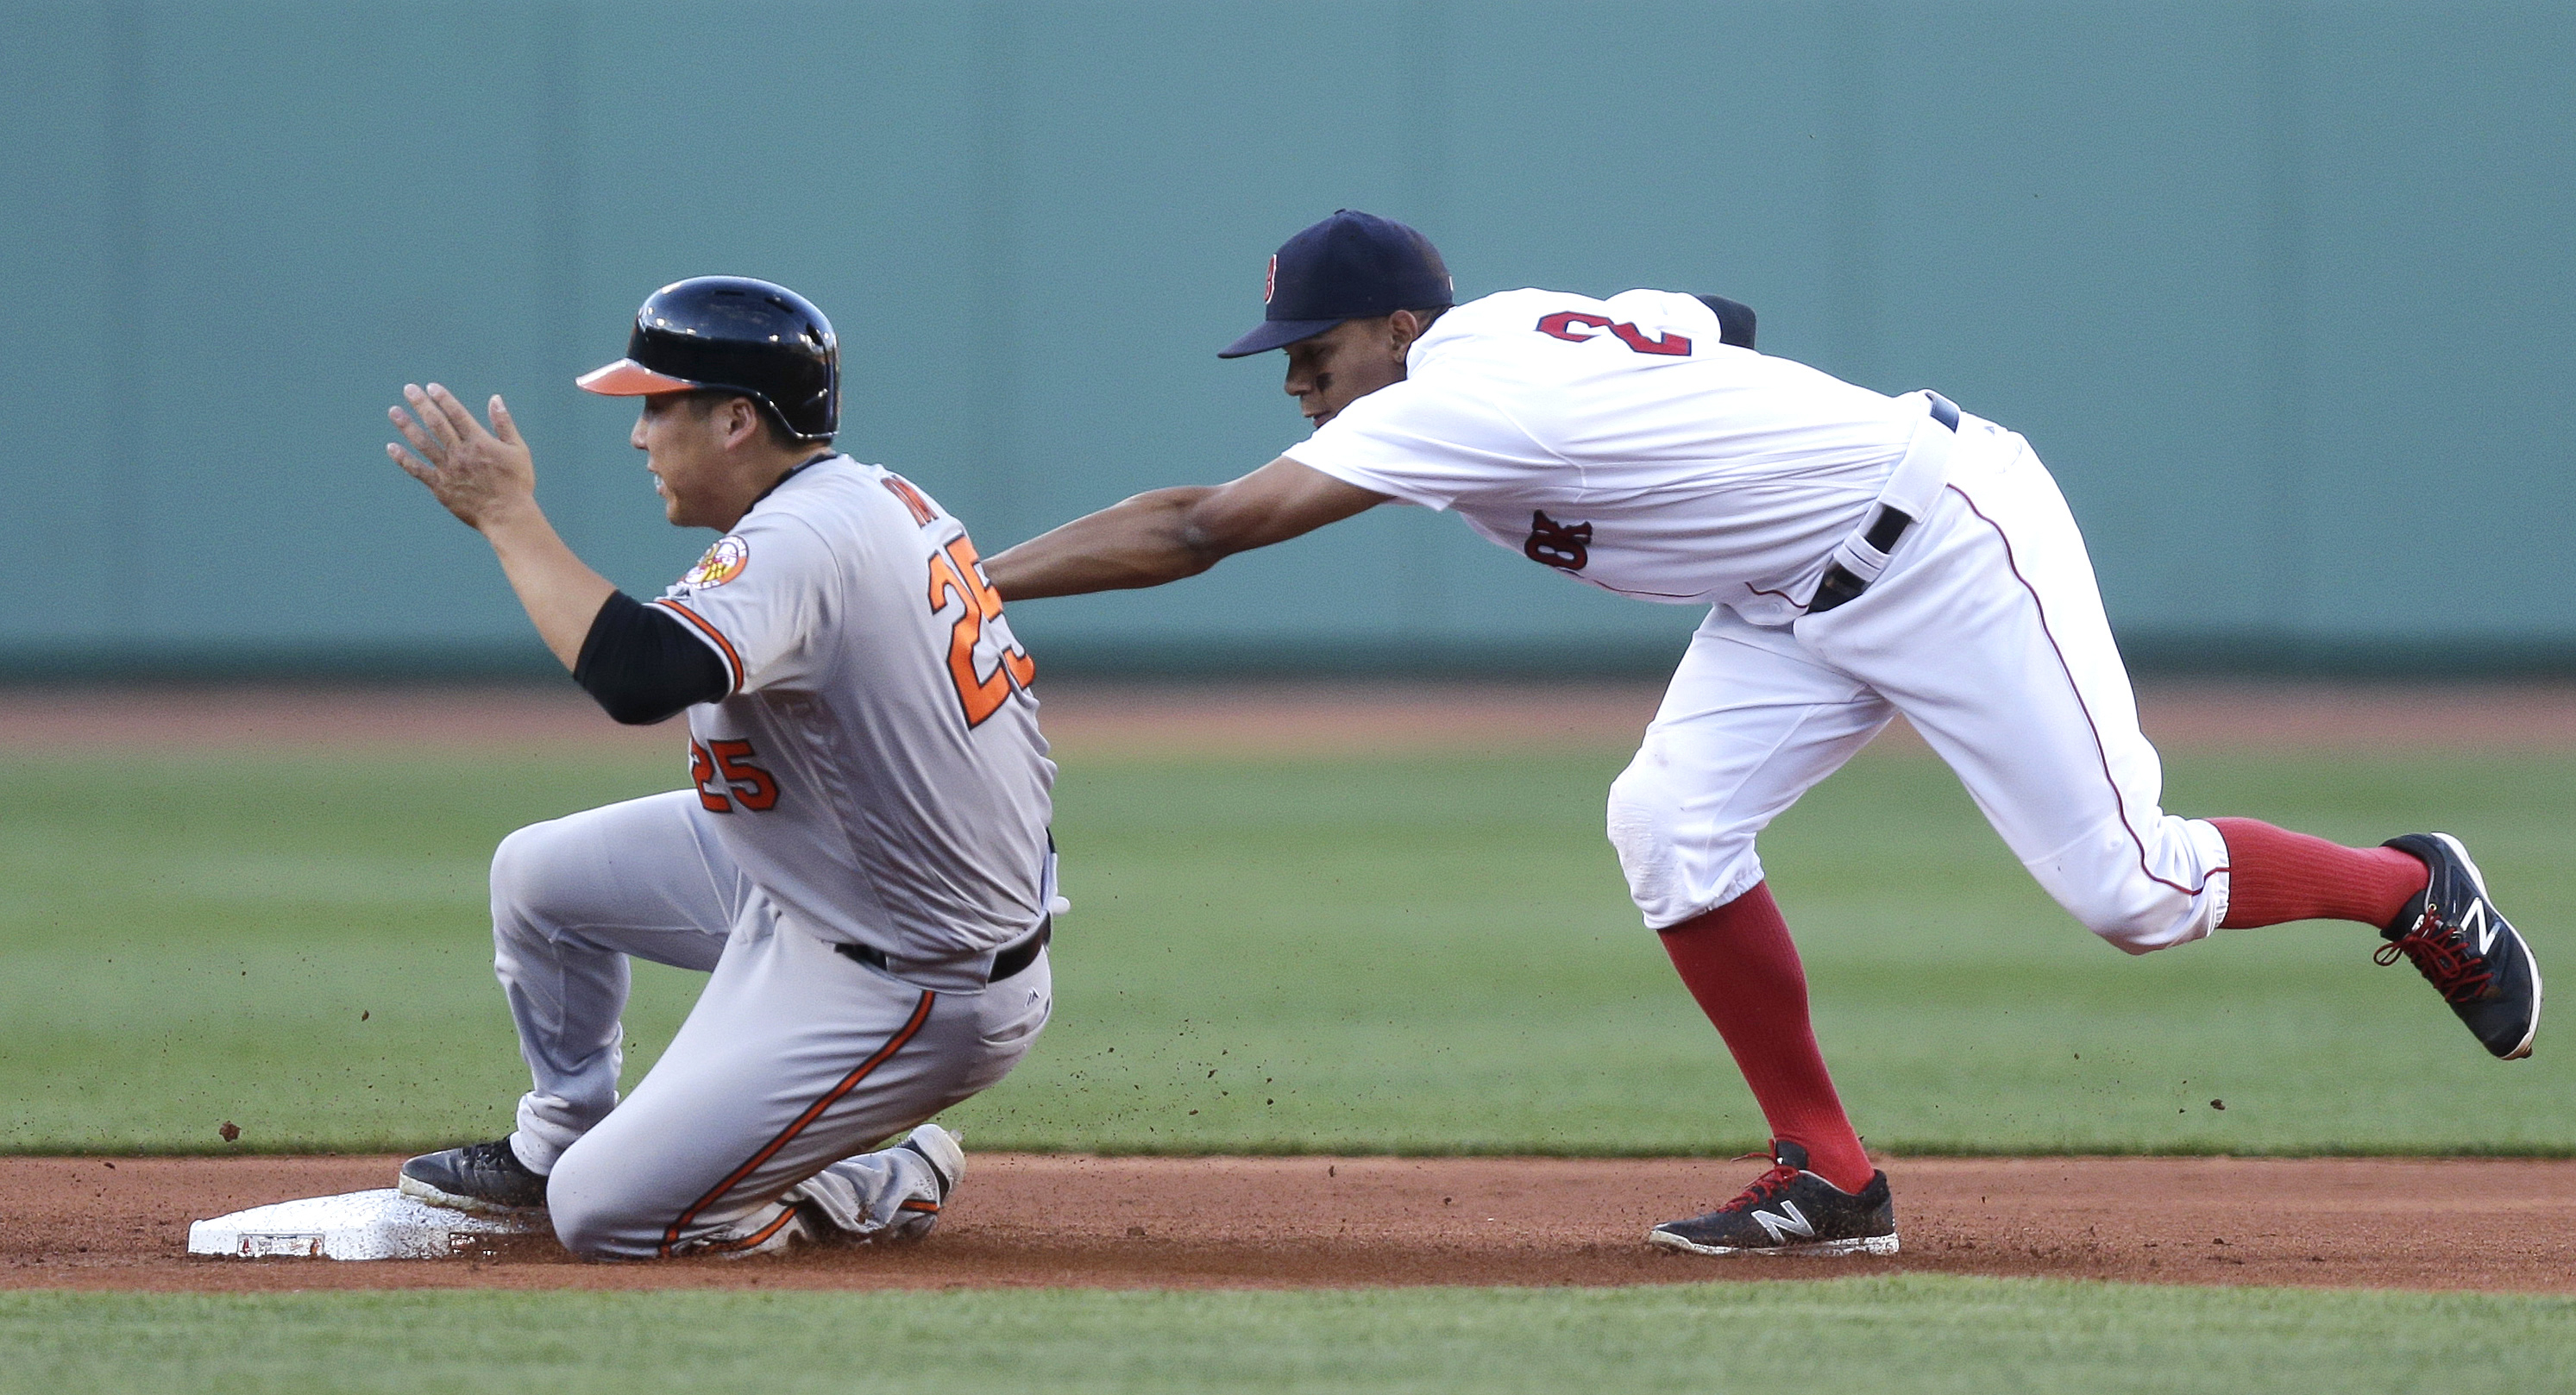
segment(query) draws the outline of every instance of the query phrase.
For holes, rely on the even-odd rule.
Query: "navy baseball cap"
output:
[[[1415,229],[1389,219],[1345,209],[1293,236],[1271,257],[1265,291],[1265,321],[1220,352],[1219,358],[1243,357],[1276,349],[1323,332],[1347,320],[1390,315],[1396,310],[1447,307],[1453,303],[1453,281],[1437,249]]]

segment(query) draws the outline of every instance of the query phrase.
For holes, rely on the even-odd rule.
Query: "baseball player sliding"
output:
[[[1754,848],[1759,831],[1902,712],[1951,767],[2035,879],[2084,925],[2137,955],[2230,929],[2328,917],[2378,927],[2381,963],[2408,957],[2490,1052],[2508,1060],[2530,1052],[2542,994],[2538,969],[2457,838],[2420,832],[2358,850],[2247,819],[2191,820],[2162,812],[2160,761],[2144,737],[2080,534],[2052,478],[2023,438],[1928,391],[1889,397],[1752,349],[1752,316],[1735,303],[1642,289],[1605,299],[1523,288],[1455,306],[1442,258],[1410,227],[1346,210],[1292,237],[1270,262],[1265,321],[1220,356],[1286,349],[1286,387],[1315,429],[1278,459],[1224,486],[1153,490],[991,558],[989,576],[1009,600],[1165,584],[1388,501],[1456,511],[1478,534],[1572,578],[1644,601],[1709,606],[1634,760],[1610,789],[1607,826],[1636,903],[1736,1059],[1773,1132],[1773,1167],[1724,1207],[1652,1228],[1652,1244],[1707,1254],[1894,1254],[1899,1244],[1887,1179],[1864,1154],[1813,1040],[1801,965]]]
[[[837,453],[837,348],[823,314],[783,286],[710,276],[663,287],[637,313],[626,357],[581,378],[585,390],[644,399],[630,441],[645,454],[670,522],[723,534],[661,598],[641,604],[586,567],[557,536],[534,501],[531,455],[498,395],[485,428],[445,387],[405,387],[392,457],[486,539],[547,645],[613,718],[637,724],[688,712],[690,787],[519,829],[499,846],[491,876],[496,965],[534,1081],[507,1138],[409,1159],[398,1178],[402,1192],[464,1210],[546,1211],[566,1247],[598,1258],[771,1252],[796,1243],[920,1238],[932,1227],[964,1164],[957,1141],[927,1119],[1002,1079],[1050,1017],[1051,766],[1028,689],[1033,674],[961,524],[901,476]],[[659,1062],[622,1103],[617,1092],[630,955],[710,973],[702,995]]]

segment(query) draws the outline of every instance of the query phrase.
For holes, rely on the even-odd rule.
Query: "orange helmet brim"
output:
[[[580,376],[575,383],[580,389],[597,394],[613,396],[635,396],[695,390],[698,384],[654,371],[630,359],[624,358]]]

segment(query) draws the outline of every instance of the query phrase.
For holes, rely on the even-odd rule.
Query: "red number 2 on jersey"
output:
[[[1545,316],[1534,326],[1538,331],[1566,341],[1580,343],[1597,337],[1597,331],[1606,328],[1637,353],[1686,357],[1692,352],[1693,340],[1676,333],[1668,333],[1658,338],[1650,338],[1634,323],[1614,322],[1607,317],[1585,312],[1562,311]]]
[[[968,538],[962,534],[931,555],[927,600],[934,614],[945,608],[953,594],[964,606],[951,631],[948,666],[969,729],[979,726],[1007,701],[1015,687],[1024,689],[1034,680],[1035,664],[1026,651],[1015,644],[1004,647],[992,675],[978,677],[974,652],[983,635],[984,627],[1003,613],[1002,599],[981,574],[979,557]]]

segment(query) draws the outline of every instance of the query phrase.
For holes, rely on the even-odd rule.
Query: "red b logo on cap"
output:
[[[1265,280],[1265,286],[1263,298],[1265,306],[1270,303],[1275,294],[1278,257],[1274,253],[1269,259]]]

